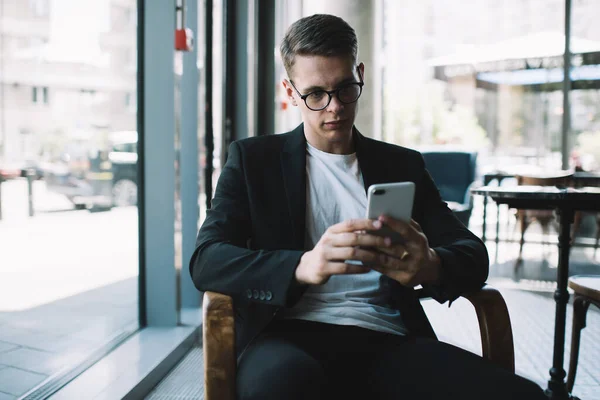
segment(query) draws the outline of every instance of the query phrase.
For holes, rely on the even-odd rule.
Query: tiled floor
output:
[[[26,393],[63,369],[73,367],[115,336],[137,324],[137,278],[126,280],[24,311],[0,313],[0,399],[14,399]]]
[[[554,301],[551,297],[540,292],[534,293],[518,290],[500,288],[508,307],[513,330],[515,349],[515,364],[517,373],[535,381],[545,388],[552,361],[554,316]],[[481,342],[475,313],[468,301],[460,299],[449,308],[445,305],[440,305],[434,301],[428,300],[423,303],[429,318],[440,340],[451,343],[481,355]],[[585,400],[600,400],[600,343],[596,340],[600,334],[600,312],[590,309],[587,319],[587,327],[582,331],[581,348],[574,394]],[[570,345],[572,310],[569,305],[567,316],[567,337],[565,353],[565,368],[568,368]]]

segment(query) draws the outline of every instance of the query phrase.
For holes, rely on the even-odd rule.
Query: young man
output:
[[[545,399],[539,386],[507,372],[476,355],[436,340],[413,288],[419,284],[440,302],[452,301],[465,292],[481,288],[488,274],[488,256],[484,244],[461,224],[443,202],[418,152],[363,137],[354,126],[365,70],[363,63],[357,63],[357,40],[353,29],[341,19],[331,15],[315,15],[299,20],[290,27],[280,47],[288,78],[283,83],[290,101],[301,110],[303,124],[290,133],[246,139],[232,143],[212,204],[198,236],[197,248],[189,266],[197,288],[233,295],[236,314],[236,343],[238,355],[237,389],[239,399],[498,399]],[[417,185],[411,224],[383,216],[377,220],[365,220],[366,190],[373,183],[412,181]],[[406,238],[401,246],[369,233],[380,228],[384,223]],[[345,263],[345,259],[363,261],[371,267]]]

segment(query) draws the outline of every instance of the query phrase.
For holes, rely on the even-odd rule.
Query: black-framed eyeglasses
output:
[[[362,88],[364,85],[363,79],[359,68],[357,66],[357,71],[359,76],[360,82],[353,82],[345,84],[331,91],[322,90],[318,90],[302,95],[295,86],[292,80],[289,81],[293,87],[309,109],[315,111],[320,111],[328,107],[334,94],[336,95],[339,101],[343,104],[350,104],[356,102],[362,93]]]

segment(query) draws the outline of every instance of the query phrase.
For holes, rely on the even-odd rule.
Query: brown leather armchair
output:
[[[234,321],[233,300],[229,296],[212,292],[205,292],[203,304],[203,339],[205,400],[235,400],[236,364]],[[478,318],[481,334],[483,358],[484,357],[514,373],[514,350],[512,330],[507,307],[501,294],[495,289],[485,285],[480,291],[463,296],[473,304]]]

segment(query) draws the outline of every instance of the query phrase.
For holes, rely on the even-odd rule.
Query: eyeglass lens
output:
[[[361,93],[361,89],[360,85],[356,83],[352,83],[339,88],[336,93],[341,103],[348,104],[357,101]],[[330,101],[330,97],[326,91],[317,91],[310,94],[306,97],[306,103],[309,108],[314,109],[321,109],[326,108]]]

